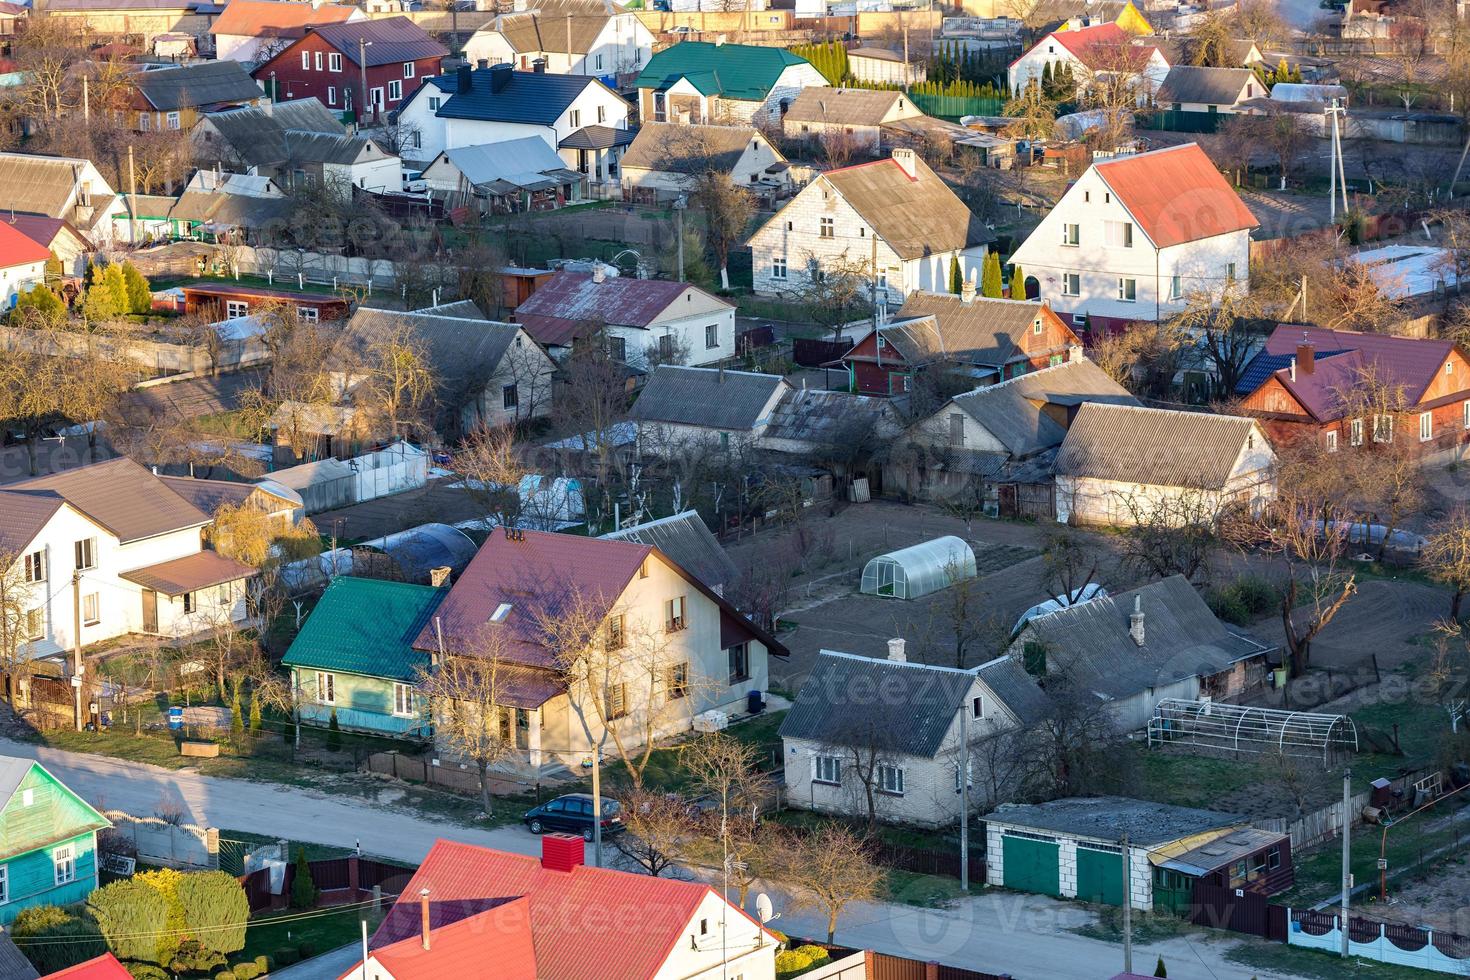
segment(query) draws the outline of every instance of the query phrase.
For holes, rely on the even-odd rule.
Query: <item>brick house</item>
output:
[[[862,394],[899,395],[908,392],[917,373],[937,366],[973,377],[977,385],[991,384],[1039,369],[1067,362],[1082,348],[1077,335],[1043,302],[976,297],[972,283],[966,283],[962,295],[922,292],[911,295],[892,322],[867,333],[840,359],[848,371],[852,390]]]
[[[1242,396],[1241,413],[1256,416],[1272,440],[1281,444],[1305,437],[1320,438],[1328,452],[1407,437],[1417,452],[1430,453],[1451,449],[1470,441],[1470,359],[1449,340],[1402,337],[1281,324],[1246,369],[1235,393]],[[1370,389],[1376,386],[1388,395],[1374,398]],[[1383,413],[1371,411],[1375,401]]]
[[[358,106],[371,105],[371,115],[379,119],[396,108],[417,89],[423,79],[440,74],[442,61],[449,50],[405,16],[381,20],[317,25],[308,29],[305,35],[256,68],[253,74],[257,81],[274,84],[279,97],[289,100],[315,97],[333,111],[355,111]]]

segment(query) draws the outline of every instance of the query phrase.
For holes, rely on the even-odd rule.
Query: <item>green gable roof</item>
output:
[[[108,827],[111,822],[34,760],[0,756],[0,859],[4,859]]]
[[[330,584],[282,660],[285,666],[334,671],[405,681],[415,680],[416,668],[428,665],[428,655],[414,650],[411,643],[432,617],[447,591],[422,585],[340,576]]]
[[[663,89],[686,77],[704,95],[719,95],[733,100],[763,101],[786,67],[807,63],[805,59],[785,49],[748,45],[683,41],[654,54],[636,82],[638,88]]]

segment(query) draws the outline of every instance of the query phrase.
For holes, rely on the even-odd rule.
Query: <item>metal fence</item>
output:
[[[1139,126],[1144,129],[1206,134],[1217,132],[1222,120],[1229,117],[1218,113],[1203,112],[1187,110],[1162,109],[1147,113],[1140,113],[1137,118]]]
[[[909,91],[908,95],[913,104],[926,114],[934,117],[955,120],[967,115],[1000,116],[1006,100],[996,97],[975,97],[921,94]]]
[[[886,867],[933,876],[961,877],[961,867],[958,843],[951,849],[934,849],[910,847],[880,843],[873,847],[873,857],[875,862]],[[970,881],[977,884],[985,882],[985,851],[972,849],[968,855]]]

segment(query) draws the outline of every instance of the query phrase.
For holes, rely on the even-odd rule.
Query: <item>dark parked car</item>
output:
[[[586,841],[591,841],[594,835],[593,820],[593,799],[590,794],[567,794],[530,809],[522,819],[533,834],[540,834],[547,831],[579,833]],[[620,804],[614,800],[602,798],[602,827],[604,836],[622,831],[624,827],[620,812]]]

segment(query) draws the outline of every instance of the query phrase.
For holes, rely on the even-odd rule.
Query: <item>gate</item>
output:
[[[1003,837],[1003,885],[1022,891],[1060,897],[1059,845],[1055,840],[1036,836],[1027,836],[1006,832]]]
[[[1109,849],[1102,845],[1078,844],[1076,851],[1077,877],[1077,899],[1121,907],[1123,898],[1123,865],[1121,851],[1117,848]]]

